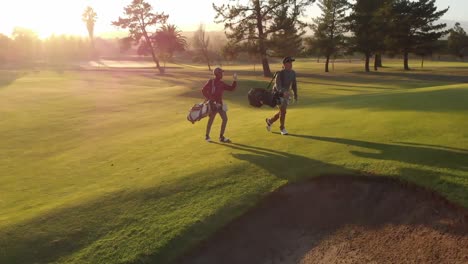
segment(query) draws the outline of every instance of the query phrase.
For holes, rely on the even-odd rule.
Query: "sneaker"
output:
[[[266,128],[268,132],[271,132],[271,125],[268,118],[266,118],[265,121],[267,125]]]
[[[281,130],[281,135],[288,135],[288,131],[284,128],[282,129]]]
[[[220,142],[225,143],[230,143],[231,142],[230,139],[223,136],[224,137],[220,137],[219,140]]]
[[[206,142],[211,143],[212,141],[210,137],[208,136],[206,136],[205,139]]]

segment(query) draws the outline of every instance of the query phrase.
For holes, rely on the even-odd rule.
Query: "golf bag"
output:
[[[209,103],[205,101],[205,102],[195,104],[189,111],[188,115],[187,116],[187,120],[191,122],[193,124],[198,121],[199,121],[210,114],[211,110],[210,104]]]
[[[248,97],[249,103],[251,106],[256,107],[258,108],[264,106],[262,105],[267,105],[271,107],[275,107],[278,103],[279,96],[278,96],[276,92],[263,88],[252,88],[248,93]]]
[[[267,105],[271,107],[276,107],[279,103],[280,98],[282,95],[276,91],[270,89],[270,87],[272,83],[275,79],[278,73],[279,72],[275,73],[275,74],[267,88],[251,88],[248,93],[248,97],[249,103],[251,106],[256,107],[258,108],[264,106],[262,105]],[[283,78],[280,79],[283,80]]]

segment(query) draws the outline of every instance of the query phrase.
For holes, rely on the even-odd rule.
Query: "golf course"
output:
[[[212,75],[204,65],[168,64],[164,75],[145,67],[79,67],[61,70],[51,69],[0,70],[0,246],[0,263],[157,263],[190,262],[200,257],[199,263],[235,263],[235,259],[216,260],[210,248],[235,249],[260,240],[242,240],[243,236],[254,236],[268,220],[278,220],[267,233],[282,232],[281,238],[288,239],[287,229],[273,228],[300,219],[328,217],[340,223],[331,222],[328,231],[314,238],[314,244],[293,253],[296,262],[313,249],[319,250],[343,229],[378,232],[391,227],[402,240],[390,239],[397,244],[405,239],[400,236],[423,229],[421,237],[413,239],[412,247],[423,247],[424,241],[431,242],[432,248],[419,254],[423,263],[465,263],[468,259],[468,67],[468,63],[428,61],[422,70],[415,59],[412,71],[403,71],[401,61],[387,60],[378,72],[363,73],[362,62],[336,62],[332,73],[323,73],[323,65],[315,60],[298,58],[293,67],[297,74],[299,101],[288,108],[286,126],[290,134],[282,137],[277,123],[269,134],[265,128],[265,120],[278,110],[269,107],[255,108],[248,105],[247,93],[250,88],[267,86],[270,80],[251,64],[224,65],[224,81],[229,84],[235,72],[239,78],[237,90],[223,94],[229,108],[226,135],[233,143],[217,143],[221,117],[216,117],[212,132],[213,144],[204,141],[207,118],[192,125],[186,118],[189,108],[203,100],[200,90]],[[374,247],[365,256],[346,263],[403,263],[404,259],[374,259],[370,252],[385,252],[385,248]],[[269,247],[260,247],[254,264],[283,259],[268,255]],[[451,250],[448,254],[426,238],[423,234],[437,236]],[[272,71],[281,70],[281,61],[272,61]],[[303,202],[288,204],[288,195]],[[433,253],[450,256],[437,261]],[[284,241],[272,235],[265,237],[270,241]],[[360,203],[373,203],[364,208],[355,202],[358,196]],[[431,219],[444,226],[436,229]],[[275,207],[282,212],[280,217],[275,215]],[[231,239],[237,246],[225,245]],[[365,214],[369,219],[360,222]]]

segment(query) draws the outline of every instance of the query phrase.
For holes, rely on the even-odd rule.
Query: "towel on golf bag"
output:
[[[198,103],[193,106],[189,111],[188,115],[187,116],[187,120],[191,122],[193,124],[198,121],[199,121],[203,118],[209,115],[211,110],[208,102],[201,102],[203,103]]]
[[[280,94],[275,91],[269,90],[271,89],[259,88],[253,88],[248,92],[248,96],[249,104],[253,106],[254,107],[262,107],[263,105],[267,105],[271,107],[275,107],[279,104],[278,103],[280,96]]]

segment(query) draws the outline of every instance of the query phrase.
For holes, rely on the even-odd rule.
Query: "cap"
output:
[[[225,71],[218,67],[213,70],[213,74],[216,75],[221,73]]]
[[[292,57],[288,57],[290,56],[286,57],[283,59],[283,64],[286,63],[295,61],[296,60]]]

